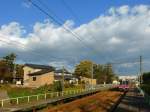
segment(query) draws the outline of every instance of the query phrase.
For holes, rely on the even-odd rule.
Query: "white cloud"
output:
[[[112,39],[111,37],[109,41],[108,39],[108,43],[113,44],[119,44],[123,41],[122,40],[116,37],[112,37]]]
[[[62,65],[58,63],[64,61],[68,64],[72,63],[72,58],[82,59],[86,57],[88,59],[92,59],[98,63],[110,61],[117,58],[124,56],[133,57],[137,57],[137,55],[144,54],[146,53],[148,56],[150,41],[150,18],[150,6],[142,5],[131,7],[126,5],[119,7],[113,7],[108,10],[109,14],[101,15],[90,22],[82,25],[74,29],[74,22],[70,20],[66,21],[63,26],[62,26],[56,25],[48,20],[46,20],[43,22],[38,22],[33,25],[33,31],[27,34],[23,26],[16,22],[12,22],[8,24],[2,25],[0,29],[0,39],[10,42],[14,41],[24,45],[23,49],[19,44],[11,45],[3,44],[0,41],[0,46],[1,56],[9,52],[17,52],[19,61],[30,62],[47,63],[51,63],[60,65]],[[69,28],[73,31],[77,33],[84,42],[84,43],[94,49],[99,53],[96,57],[91,49],[87,49],[83,47],[84,45],[77,40],[74,36],[63,29],[64,26]],[[68,55],[72,57],[68,59]]]

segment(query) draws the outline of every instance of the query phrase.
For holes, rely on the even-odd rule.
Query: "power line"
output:
[[[73,10],[65,1],[66,0],[61,0],[63,4],[68,10],[72,15],[78,22],[82,22],[81,21],[74,11]]]
[[[67,4],[65,0],[61,0],[64,5],[75,19],[79,22],[81,23],[81,21],[73,9]],[[98,41],[95,37],[95,35],[94,37],[91,33],[90,36],[90,37],[97,42]]]
[[[64,26],[62,22],[56,19],[50,14],[43,9],[41,7],[31,0],[28,0],[31,4],[39,10],[50,18],[52,18],[50,19],[59,25],[62,26],[63,29],[68,32],[72,34],[74,38],[75,37],[77,40],[81,41],[79,42],[83,44],[80,44],[84,46],[84,47],[90,49],[88,50],[93,50],[93,48],[89,47],[90,46],[85,43],[84,42],[77,33],[74,32],[69,28],[65,26]],[[95,51],[94,49],[94,52],[96,55]],[[41,2],[39,0],[37,1]]]

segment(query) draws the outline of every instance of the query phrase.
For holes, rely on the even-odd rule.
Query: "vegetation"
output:
[[[144,93],[145,91],[149,96],[150,94],[150,85],[146,84],[142,84],[141,87],[143,91],[144,89]]]
[[[19,97],[33,95],[38,94],[42,94],[46,93],[51,92],[53,91],[52,86],[53,85],[45,85],[38,88],[29,88],[17,87],[13,87],[8,84],[6,85],[0,85],[0,90],[4,90],[3,89],[7,91],[8,95],[10,98]]]
[[[83,60],[85,61],[81,61],[76,67],[75,70],[74,75],[79,76],[88,77],[86,78],[91,78],[92,74],[92,66],[93,68],[93,74],[95,79],[97,79],[97,82],[98,84],[106,82],[107,83],[111,83],[113,79],[116,79],[117,78],[114,73],[110,64],[106,65],[106,66],[98,64],[92,63],[94,62],[87,60]]]
[[[10,82],[11,82],[13,78],[15,78],[13,74],[14,74],[15,64],[14,62],[16,58],[16,55],[13,53],[11,53],[6,56],[2,58],[4,59],[0,61],[0,72],[1,80],[6,80]]]
[[[143,85],[142,83],[141,87],[146,93],[150,95],[150,72],[146,72],[148,73],[144,73],[143,76]]]
[[[54,81],[53,88],[54,91],[60,91],[58,92],[62,91],[63,87],[62,89],[62,85],[61,81],[56,81],[55,83]]]

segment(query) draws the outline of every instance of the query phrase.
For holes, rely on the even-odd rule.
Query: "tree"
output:
[[[15,75],[14,71],[16,68],[15,67],[15,63],[14,62],[16,58],[16,54],[12,53],[10,53],[10,54],[2,58],[6,61],[6,62],[10,70],[10,76],[8,77],[15,79]]]
[[[16,54],[12,53],[2,58],[7,62],[7,63],[10,68],[10,71],[13,72],[14,70],[14,64],[15,66],[14,62],[16,58]]]
[[[150,72],[147,72],[143,74],[143,83],[146,84],[150,84]]]
[[[21,78],[23,78],[24,73],[23,66],[18,64],[16,64],[16,77]]]
[[[1,60],[0,63],[0,80],[5,80],[10,81],[12,77],[11,76],[10,68],[9,67],[7,63],[5,62],[7,61]]]
[[[91,69],[93,62],[88,60],[83,60],[85,61],[82,61],[77,65],[76,66],[74,73],[76,76],[81,76],[89,78],[91,78],[91,70],[93,69]]]
[[[104,66],[105,65],[96,64],[91,61],[87,60],[83,60],[85,61],[81,61],[76,67],[75,70],[74,75],[79,76],[88,77],[86,78],[91,78],[92,72],[92,66],[93,68],[93,73],[94,79],[97,79],[97,83],[100,84],[105,82],[106,83],[111,83],[116,77],[116,76],[113,71],[111,64],[108,64]],[[93,63],[93,67],[92,65]]]

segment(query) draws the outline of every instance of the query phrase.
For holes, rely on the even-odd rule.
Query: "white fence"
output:
[[[103,85],[99,85],[92,88],[84,89],[78,89],[65,91],[59,92],[54,92],[42,94],[40,94],[28,96],[19,97],[13,98],[4,99],[0,100],[1,105],[0,106],[1,107],[6,107],[20,104],[24,103],[28,103],[37,101],[41,100],[40,101],[50,100],[51,99],[63,97],[70,96],[86,92],[92,92],[98,90],[102,90],[113,87],[113,85],[109,85],[101,86]]]
[[[21,97],[11,98],[0,100],[1,104],[1,107],[14,105],[18,104],[16,105],[23,103],[27,103],[35,101],[43,100],[52,99],[56,98],[63,97],[71,95],[75,95],[81,93],[90,91],[92,90],[79,89],[75,89],[77,90],[71,90],[59,92],[48,93],[42,94],[33,95],[29,96],[25,96]],[[93,90],[91,91],[93,91],[97,90],[95,89]]]

